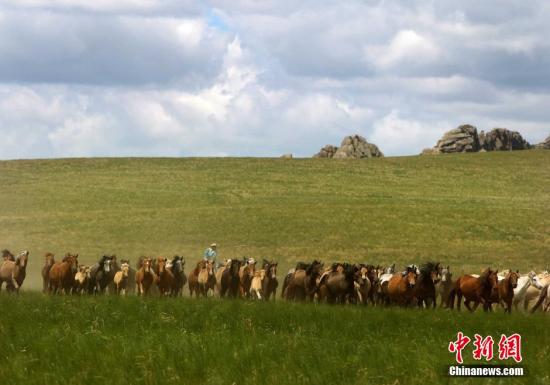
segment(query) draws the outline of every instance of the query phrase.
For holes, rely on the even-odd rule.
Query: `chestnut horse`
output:
[[[268,261],[264,259],[263,264],[263,270],[265,270],[265,274],[262,281],[262,285],[263,299],[269,301],[272,294],[275,299],[276,290],[278,286],[278,281],[276,276],[277,274],[277,269],[278,263],[273,261]]]
[[[417,273],[416,268],[409,267],[402,273],[394,274],[387,283],[386,292],[388,303],[395,303],[401,306],[407,306],[412,303],[414,295],[414,288],[417,281]]]
[[[190,296],[191,298],[193,295],[194,292],[197,298],[199,297],[199,293],[198,276],[201,270],[206,267],[206,260],[202,260],[197,263],[195,268],[189,273],[188,278],[188,284]]]
[[[253,277],[254,277],[256,269],[256,262],[252,258],[248,258],[244,257],[243,262],[240,268],[239,273],[239,284],[240,284],[239,288],[241,298],[249,297],[250,293],[250,289]]]
[[[47,293],[48,292],[49,284],[49,272],[51,268],[55,262],[55,257],[53,253],[47,252],[44,257],[45,258],[45,262],[43,267],[42,268],[41,272],[43,280],[43,293]]]
[[[239,295],[239,291],[240,283],[239,273],[241,266],[241,261],[237,259],[231,259],[226,266],[220,268],[216,274],[216,286],[220,296],[222,299],[226,294],[231,298],[235,298]]]
[[[78,268],[78,254],[67,253],[61,262],[55,262],[49,272],[49,293],[56,294],[60,293],[69,294],[74,286],[74,278]]]
[[[514,297],[514,290],[517,286],[519,277],[519,270],[514,271],[510,270],[503,279],[498,282],[498,300],[492,302],[499,302],[504,308],[506,312],[511,313],[512,309],[512,305]]]
[[[139,296],[143,296],[147,295],[152,285],[156,279],[156,277],[152,267],[152,259],[148,257],[144,258],[140,258],[138,262],[138,269],[136,273],[136,279],[137,293]]]
[[[436,306],[436,292],[435,285],[440,281],[441,277],[440,270],[440,263],[428,262],[420,266],[419,270],[420,274],[418,275],[414,289],[414,296],[416,299],[418,307],[424,307],[429,308],[431,305],[434,309]]]
[[[498,279],[497,274],[498,270],[494,271],[487,267],[479,277],[474,277],[470,275],[463,275],[456,280],[454,286],[451,290],[449,296],[449,303],[451,310],[454,309],[455,295],[457,299],[457,308],[460,312],[461,306],[462,298],[464,295],[464,304],[471,313],[476,310],[480,303],[483,305],[484,311],[488,311],[491,304],[491,298],[498,290]],[[473,310],[470,305],[470,304],[473,300],[474,304]]]

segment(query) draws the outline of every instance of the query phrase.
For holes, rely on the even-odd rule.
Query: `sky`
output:
[[[443,133],[466,122],[486,131],[499,126],[519,131],[531,144],[541,142],[550,132],[550,1],[475,0],[452,1],[282,0],[206,0],[202,1],[180,0],[0,0],[0,159],[117,156],[279,156],[286,153],[309,158],[327,144],[338,145],[345,135],[360,134],[390,156],[413,155],[434,144]]]

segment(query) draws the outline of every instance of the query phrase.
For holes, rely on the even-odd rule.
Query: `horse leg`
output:
[[[479,304],[480,303],[476,301],[474,305],[474,309],[472,309],[470,305],[470,301],[465,299],[464,304],[466,307],[470,312],[474,312],[477,307]]]

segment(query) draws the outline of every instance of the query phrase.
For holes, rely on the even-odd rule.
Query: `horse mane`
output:
[[[315,260],[308,266],[308,268],[306,270],[306,274],[309,275],[311,275],[313,272],[314,268],[315,268],[321,264],[319,261]]]
[[[428,275],[435,271],[437,271],[439,263],[436,263],[432,261],[430,261],[423,263],[419,268],[420,274]]]
[[[5,249],[3,250],[2,251],[2,255],[5,259],[7,257],[8,260],[15,261],[15,257],[14,256],[9,250]]]
[[[487,286],[489,283],[489,276],[494,272],[489,268],[487,268],[481,273],[479,277],[479,281],[485,286]]]

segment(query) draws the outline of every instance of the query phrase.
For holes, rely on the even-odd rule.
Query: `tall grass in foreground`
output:
[[[104,297],[44,297],[38,294],[25,293],[19,296],[0,295],[0,384],[199,384],[422,384],[463,383],[548,384],[550,380],[549,360],[550,352],[549,319],[545,315],[461,313],[442,310],[428,311],[279,303],[263,303],[236,301],[173,299],[152,299]],[[522,333],[524,364],[528,377],[517,379],[452,379],[445,376],[445,366],[454,362],[453,356],[447,352],[448,342],[455,339],[457,330],[468,334],[492,335],[496,339],[502,334]],[[471,348],[465,351],[466,361],[471,363]]]

